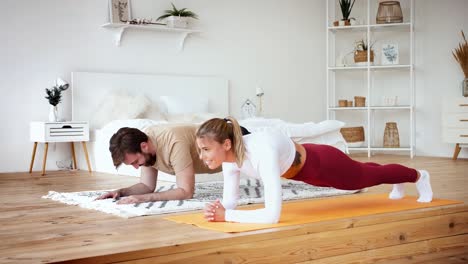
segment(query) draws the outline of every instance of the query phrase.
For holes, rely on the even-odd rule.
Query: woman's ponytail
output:
[[[242,130],[239,124],[235,118],[231,117],[228,117],[224,119],[226,119],[230,121],[232,125],[233,135],[233,137],[232,141],[234,153],[236,154],[236,162],[239,167],[241,167],[243,162],[245,158],[245,148],[244,143],[242,137],[243,135]]]

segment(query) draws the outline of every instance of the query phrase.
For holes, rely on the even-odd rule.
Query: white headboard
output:
[[[229,114],[228,80],[216,77],[190,76],[165,75],[143,74],[107,73],[85,72],[72,72],[72,116],[73,120],[88,121],[92,119],[93,114],[100,105],[112,91],[125,91],[132,95],[142,94],[152,101],[157,101],[162,96],[201,97],[208,98],[209,112],[219,114],[225,116]]]

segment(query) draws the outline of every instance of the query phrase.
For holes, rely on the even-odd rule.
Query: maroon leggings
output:
[[[355,190],[382,184],[394,184],[406,182],[416,182],[417,176],[417,170],[397,164],[382,165],[369,162],[365,163],[353,160],[341,151],[329,145],[309,144],[303,144],[307,154],[305,163],[303,167],[300,171],[292,180],[296,180],[317,186],[328,187],[332,187],[345,190]]]

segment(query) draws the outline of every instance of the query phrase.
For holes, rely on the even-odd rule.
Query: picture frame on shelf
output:
[[[384,65],[394,65],[399,64],[399,52],[398,45],[397,43],[389,42],[385,42],[387,43],[382,43],[381,56],[381,64]]]
[[[130,0],[109,0],[109,11],[110,23],[126,23],[131,20],[131,17]]]

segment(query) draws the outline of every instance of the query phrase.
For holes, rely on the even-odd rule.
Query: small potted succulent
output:
[[[374,52],[372,49],[373,44],[371,44],[369,48],[367,42],[368,41],[366,41],[362,39],[356,42],[355,43],[354,56],[354,60],[356,64],[367,64],[367,57],[368,49],[370,49],[369,54],[370,52],[370,58],[369,62],[373,64],[374,58]]]
[[[168,27],[175,28],[187,28],[188,26],[189,18],[198,19],[198,17],[194,12],[190,11],[185,8],[179,9],[178,10],[172,2],[171,4],[173,9],[169,10],[165,10],[164,12],[165,14],[157,18],[157,22],[164,19],[165,20]]]
[[[351,19],[355,19],[349,17],[350,15],[355,2],[355,0],[339,0],[340,7],[342,14],[343,18],[339,21],[334,21],[334,26],[340,26],[351,25]]]

